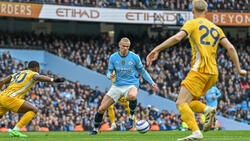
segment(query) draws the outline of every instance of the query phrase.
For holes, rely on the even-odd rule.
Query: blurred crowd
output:
[[[33,33],[12,33],[6,32],[0,35],[0,45],[6,45],[14,47],[23,46],[21,47],[38,46],[43,46],[45,50],[83,66],[103,74],[106,74],[109,56],[116,51],[118,51],[117,43],[120,37],[126,36],[131,39],[131,50],[140,56],[144,66],[159,86],[160,90],[156,92],[152,90],[148,83],[140,76],[141,88],[148,91],[151,94],[155,94],[175,101],[178,95],[181,81],[185,78],[191,67],[191,50],[187,40],[184,41],[171,48],[164,51],[159,55],[159,59],[150,67],[145,65],[145,59],[147,54],[158,44],[172,35],[169,32],[164,35],[159,34],[156,36],[149,36],[146,32],[140,36],[130,33],[126,33],[121,32],[115,44],[110,43],[110,38],[107,33],[98,36],[84,37],[72,35],[65,35],[61,36],[54,34],[41,34],[37,35]],[[219,115],[245,123],[249,123],[250,119],[250,100],[249,85],[250,73],[247,77],[242,78],[236,73],[235,68],[229,58],[224,48],[218,47],[217,61],[219,73],[219,79],[216,85],[223,95],[219,98],[218,113]],[[250,49],[249,45],[249,37],[240,38],[239,36],[233,37],[227,34],[227,38],[235,45],[238,53],[242,68],[248,70],[250,69],[249,64],[250,60],[249,53]],[[87,99],[92,99],[91,103],[95,102],[98,103],[102,96],[96,98],[96,96],[88,96]],[[69,82],[69,84],[60,86],[63,87],[68,87],[72,86],[74,89],[76,84]],[[70,89],[65,88],[65,92],[74,94],[75,92]],[[86,116],[89,118],[93,118],[93,114],[96,109],[91,109],[90,108],[93,113]],[[179,117],[176,114],[176,125],[180,126]],[[84,92],[86,86],[81,86]],[[58,111],[54,113],[60,112],[60,107],[59,105]],[[86,96],[81,99],[86,100]],[[54,84],[50,84],[52,88]],[[118,109],[122,109],[119,105]],[[86,108],[85,105],[81,108]],[[58,90],[55,87],[54,90]],[[155,116],[155,119],[159,118]],[[119,114],[123,112],[118,112]],[[118,121],[120,121],[118,116]]]
[[[55,4],[75,6],[84,6],[99,7],[106,8],[104,7],[112,8],[133,9],[149,9],[170,10],[191,10],[192,8],[192,0],[7,0],[5,1],[16,2],[25,2],[38,3],[51,4]],[[208,4],[208,9],[211,11],[249,11],[249,1],[247,0],[207,0]]]

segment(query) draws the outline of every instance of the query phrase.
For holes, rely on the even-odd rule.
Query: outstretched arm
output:
[[[6,84],[10,83],[12,77],[10,76],[6,76],[8,77],[2,78],[0,80],[0,88],[2,88],[4,84]]]
[[[158,90],[158,86],[157,85],[152,79],[147,71],[142,67],[143,68],[139,69],[139,71],[144,79],[149,83],[150,83],[150,84],[156,92]]]
[[[147,65],[151,65],[153,61],[155,61],[158,57],[159,52],[164,49],[167,48],[168,48],[174,45],[179,42],[185,37],[187,36],[186,32],[182,30],[180,31],[176,34],[165,41],[152,50],[149,54],[146,59],[147,61]]]
[[[137,67],[136,65],[137,70],[141,73],[142,77],[149,83],[150,83],[150,84],[156,92],[158,90],[158,86],[157,85],[152,79],[149,74],[144,68],[142,64],[141,60],[139,56],[136,56]]]
[[[247,74],[246,70],[241,69],[239,61],[238,55],[234,47],[229,41],[227,38],[224,38],[220,40],[220,44],[225,48],[226,48],[234,64],[234,65],[236,68],[237,74],[238,72],[241,76],[245,76]]]
[[[161,51],[166,48],[168,48],[176,44],[182,40],[187,35],[185,31],[182,30],[180,31],[171,37],[166,40],[155,48],[154,50],[156,50],[160,52]]]
[[[34,73],[33,78],[35,81],[46,82],[63,82],[66,80],[63,78],[56,78],[56,79],[48,77],[44,75],[41,75],[35,74]]]
[[[155,83],[152,79],[147,71],[146,71],[143,67],[139,69],[139,71],[144,79],[149,83],[150,83],[151,86],[154,82]]]

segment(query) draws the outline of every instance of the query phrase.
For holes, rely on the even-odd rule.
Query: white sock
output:
[[[134,119],[134,115],[132,115],[130,114],[129,118],[132,119]]]
[[[95,128],[92,130],[98,132],[98,128]]]
[[[198,135],[202,134],[200,130],[196,130],[198,131],[194,131],[193,134]]]
[[[20,128],[16,126],[13,128],[13,130],[20,131]]]
[[[207,106],[204,110],[205,113],[208,109],[210,107],[208,106]]]

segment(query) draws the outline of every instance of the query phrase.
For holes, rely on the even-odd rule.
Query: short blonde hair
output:
[[[193,0],[192,3],[193,9],[198,12],[202,12],[207,11],[208,4],[207,3],[205,0]]]
[[[122,39],[118,42],[129,42],[130,44],[130,40],[126,37],[125,37],[121,38]]]

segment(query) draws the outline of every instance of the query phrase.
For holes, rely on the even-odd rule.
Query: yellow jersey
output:
[[[20,99],[24,97],[24,96],[27,92],[37,81],[33,80],[33,75],[35,74],[39,74],[36,72],[34,72],[30,70],[23,70],[25,71],[18,72],[14,74],[11,75],[11,77],[12,77],[9,85],[6,89],[1,92],[1,95],[5,95],[6,96],[20,98]]]
[[[192,48],[192,66],[191,70],[197,71],[203,73],[211,74],[213,75],[217,75],[218,73],[216,59],[216,54],[218,45],[220,40],[224,38],[225,38],[225,34],[223,33],[222,29],[217,26],[205,18],[195,18],[197,19],[190,20],[185,23],[181,29],[181,30],[185,31],[188,36],[189,36],[189,40]]]
[[[112,80],[112,85],[114,85],[115,81],[115,76]],[[115,74],[115,70],[113,70],[113,74]]]

